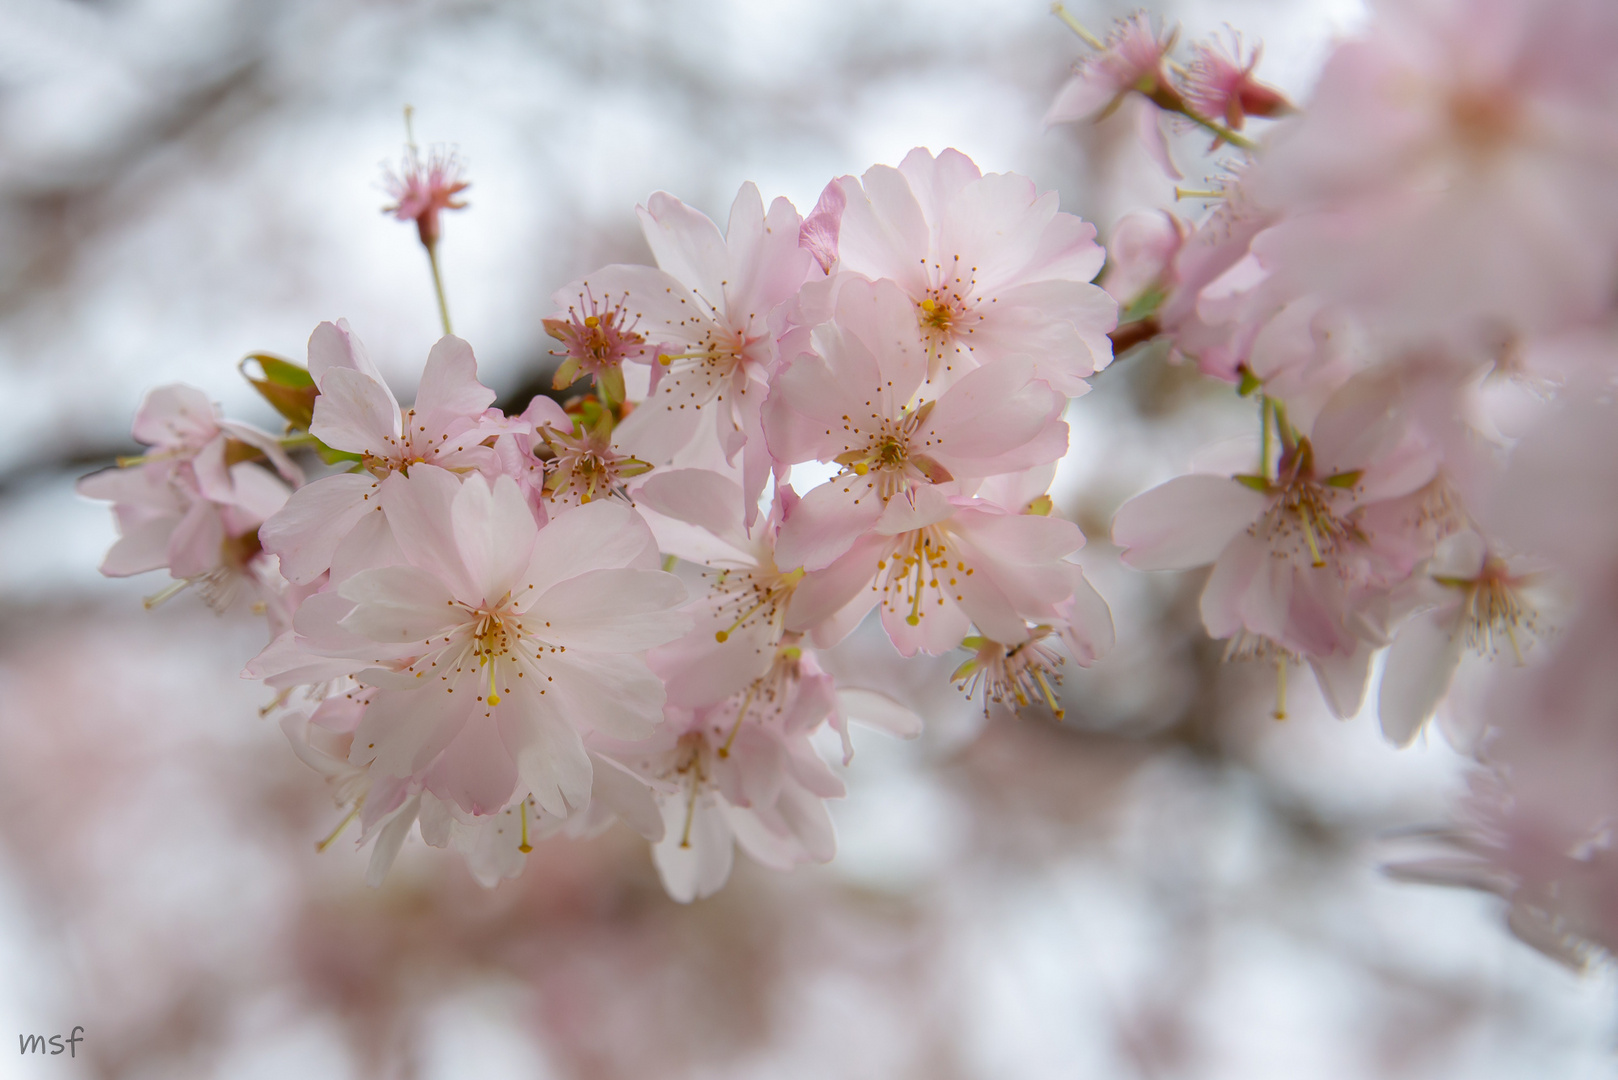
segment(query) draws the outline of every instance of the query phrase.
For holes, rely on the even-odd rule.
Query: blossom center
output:
[[[1051,626],[1042,625],[1032,628],[1027,641],[1008,646],[980,636],[967,637],[961,645],[976,650],[976,655],[961,665],[951,676],[970,700],[981,688],[985,717],[989,715],[991,705],[1012,703],[1016,710],[1027,708],[1036,699],[1043,700],[1057,721],[1064,719],[1065,713],[1053,688],[1061,683],[1060,668],[1066,659],[1043,642],[1055,632]]]

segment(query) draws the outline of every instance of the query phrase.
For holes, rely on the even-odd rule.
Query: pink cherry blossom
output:
[[[579,838],[594,835],[615,821],[622,821],[654,844],[664,837],[664,822],[655,799],[645,782],[620,763],[586,745],[592,773],[589,803],[585,811],[564,817],[550,813],[529,793],[495,814],[469,816],[456,805],[425,792],[420,796],[419,817],[422,838],[432,847],[453,847],[462,855],[472,876],[487,888],[494,888],[503,880],[518,878],[525,867],[527,858],[537,841],[561,834]]]
[[[1252,74],[1262,55],[1262,46],[1255,47],[1244,59],[1240,35],[1232,31],[1228,45],[1217,38],[1193,44],[1195,59],[1186,67],[1182,88],[1187,103],[1200,116],[1220,122],[1232,130],[1241,131],[1247,116],[1271,118],[1291,112],[1291,106],[1279,92],[1255,79]]]
[[[1611,825],[1618,808],[1612,776],[1618,757],[1614,703],[1618,701],[1618,670],[1610,661],[1618,639],[1618,599],[1611,576],[1582,588],[1578,613],[1528,666],[1496,666],[1479,703],[1485,733],[1476,745],[1485,770],[1474,774],[1471,794],[1458,807],[1457,826],[1438,835],[1444,846],[1435,856],[1392,866],[1397,877],[1494,891],[1509,901],[1508,925],[1529,944],[1576,967],[1618,947],[1618,879],[1615,874]]]
[[[374,886],[381,884],[415,822],[419,793],[406,792],[400,785],[385,785],[394,791],[373,790],[372,775],[348,761],[354,735],[352,726],[342,725],[343,730],[334,730],[328,725],[334,712],[352,713],[355,724],[376,691],[350,685],[346,692],[336,694],[311,712],[296,708],[282,716],[281,727],[299,760],[325,778],[337,805],[349,812],[316,848],[324,850],[336,841],[352,821],[364,815],[361,832],[355,843],[360,846],[375,840],[366,878]]]
[[[1142,569],[1180,569],[1215,563],[1201,602],[1203,620],[1211,636],[1231,639],[1234,654],[1309,658],[1333,712],[1344,716],[1356,713],[1368,674],[1371,651],[1384,642],[1375,612],[1361,609],[1367,592],[1378,595],[1407,578],[1415,563],[1430,552],[1433,538],[1423,497],[1437,470],[1436,453],[1389,403],[1381,387],[1351,384],[1325,408],[1307,438],[1291,433],[1283,411],[1278,417],[1283,447],[1272,472],[1267,463],[1255,473],[1229,476],[1193,475],[1178,477],[1124,504],[1113,521],[1113,540],[1124,548],[1123,561]]]
[[[1470,778],[1470,787],[1457,809],[1455,825],[1417,833],[1413,839],[1427,842],[1424,854],[1392,860],[1383,870],[1399,881],[1464,888],[1495,894],[1507,902],[1506,923],[1512,933],[1525,943],[1578,972],[1618,950],[1618,864],[1605,828],[1579,828],[1542,817],[1519,801],[1508,778],[1495,771],[1477,771]]]
[[[1058,698],[1063,669],[1069,656],[1082,668],[1091,666],[1115,645],[1115,632],[1109,607],[1075,564],[1067,564],[1072,584],[1072,596],[1058,607],[1059,617],[1052,622],[1028,627],[1024,639],[1010,645],[978,634],[963,639],[962,646],[975,651],[973,656],[957,668],[951,677],[969,698],[980,695],[985,717],[989,717],[992,706],[999,705],[1018,711],[1042,703],[1059,722],[1066,716]]]
[[[477,381],[476,361],[467,342],[449,335],[441,339],[430,352],[412,408],[402,408],[345,321],[318,325],[309,342],[309,370],[320,390],[310,431],[328,447],[359,456],[361,469],[324,478],[301,488],[262,532],[266,549],[280,557],[282,572],[292,583],[308,584],[329,568],[339,543],[370,513],[379,510],[378,495],[383,478],[416,465],[429,464],[460,473],[477,470],[493,476],[501,470],[499,455],[484,441],[523,425],[506,423],[485,414],[496,395]]]
[[[1227,296],[1247,293],[1265,279],[1262,266],[1250,255],[1253,238],[1274,221],[1274,216],[1252,203],[1240,176],[1223,183],[1222,196],[1209,214],[1184,238],[1166,278],[1171,287],[1156,315],[1160,326],[1180,354],[1194,358],[1202,372],[1232,382],[1239,381],[1238,367],[1246,361],[1247,338],[1234,325]],[[1276,306],[1272,301],[1262,314],[1272,313]]]
[[[1066,450],[1067,428],[1060,418],[1066,400],[1034,375],[1033,364],[1019,356],[973,370],[936,398],[915,398],[926,374],[926,357],[909,300],[892,282],[845,284],[839,295],[835,320],[816,329],[811,339],[817,353],[800,355],[778,373],[766,410],[766,434],[774,459],[787,465],[816,459],[843,465],[842,475],[809,491],[784,523],[776,551],[783,564],[818,571],[837,559],[862,535],[876,528],[895,500],[909,501],[919,488],[1014,471],[1055,460]]]
[[[537,439],[545,445],[550,455],[545,470],[545,492],[553,507],[560,508],[580,505],[605,497],[631,498],[628,483],[650,471],[651,464],[622,451],[619,426],[607,431],[605,421],[592,422],[582,416],[576,424],[572,417],[565,417],[566,427],[551,420],[537,427]]]
[[[1157,292],[1159,302],[1169,286],[1172,265],[1187,236],[1187,228],[1176,216],[1163,211],[1144,210],[1132,212],[1120,220],[1113,230],[1107,250],[1108,261],[1102,284],[1108,293],[1126,310]]]
[[[701,587],[686,610],[695,621],[689,634],[650,652],[647,661],[664,682],[671,704],[690,707],[710,704],[745,688],[770,670],[783,639],[785,622],[795,590],[804,575],[799,568],[781,569],[774,558],[775,541],[783,516],[798,501],[789,486],[778,488],[770,514],[745,524],[739,484],[709,470],[689,469],[656,473],[640,488],[637,498],[662,551],[701,566]]]
[[[1286,216],[1264,243],[1262,257],[1291,290],[1316,291],[1363,314],[1381,337],[1395,343],[1440,338],[1469,346],[1499,335],[1558,328],[1606,310],[1618,280],[1618,218],[1610,198],[1610,178],[1618,165],[1618,78],[1609,60],[1618,44],[1618,9],[1600,0],[1427,0],[1382,8],[1364,38],[1340,45],[1328,61],[1309,108],[1278,128],[1251,179],[1256,197]]]
[[[650,363],[663,349],[639,331],[640,316],[632,307],[633,302],[627,292],[597,297],[588,279],[558,291],[552,298],[553,304],[565,311],[565,318],[555,317],[542,320],[546,332],[560,343],[562,362],[553,380],[553,389],[563,389],[582,376],[606,381],[614,401],[621,403],[625,398],[622,365],[626,362]]]
[[[937,656],[958,646],[975,625],[980,635],[1012,645],[1028,638],[1028,624],[1056,623],[1065,618],[1076,587],[1071,565],[1063,560],[1083,545],[1083,535],[1074,524],[1051,516],[1009,513],[984,500],[948,496],[929,486],[910,499],[895,499],[881,522],[826,568],[806,573],[786,619],[786,630],[807,632],[816,645],[828,648],[847,635],[874,606],[879,606],[883,627],[904,657],[922,651]]]
[[[1091,282],[1105,261],[1092,225],[1059,210],[1056,192],[1038,193],[1031,179],[1014,174],[984,174],[961,152],[947,149],[936,157],[921,147],[910,152],[897,169],[876,165],[859,180],[847,176],[838,181],[846,198],[838,235],[838,268],[875,280],[892,279],[910,300],[929,355],[928,377],[943,386],[980,365],[1018,355],[1032,359],[1036,375],[1067,396],[1080,396],[1087,388],[1083,379],[1106,366],[1112,356],[1108,335],[1117,322],[1116,303]]]
[[[422,244],[430,249],[434,247],[441,234],[439,215],[442,211],[464,209],[468,203],[455,197],[470,185],[461,178],[461,167],[455,153],[435,147],[424,161],[415,146],[411,145],[397,172],[390,169],[385,176],[385,184],[395,202],[383,210],[401,221],[415,221]]]
[[[663,834],[652,855],[671,898],[684,903],[713,894],[729,879],[736,844],[763,866],[785,870],[803,862],[829,862],[835,851],[835,835],[823,800],[842,796],[845,788],[810,746],[809,734],[830,716],[837,706],[833,680],[797,649],[782,649],[768,673],[749,687],[714,704],[688,710],[670,705],[667,722],[656,738],[614,754],[653,785],[662,816]]]
[[[346,658],[360,683],[381,688],[357,728],[351,760],[378,777],[419,778],[426,791],[472,815],[488,815],[508,805],[519,782],[549,814],[565,817],[588,800],[591,774],[580,733],[597,729],[628,740],[651,734],[664,693],[641,659],[645,649],[683,633],[687,621],[670,610],[685,599],[683,586],[659,570],[654,540],[630,508],[610,501],[591,503],[540,528],[512,479],[462,481],[442,468],[424,465],[382,483],[380,498],[407,562],[356,573],[332,591],[306,600],[296,623],[301,645],[309,654]]]
[[[1497,659],[1503,648],[1518,665],[1525,663],[1525,654],[1550,627],[1541,620],[1557,605],[1545,568],[1492,552],[1476,531],[1464,531],[1442,540],[1420,579],[1424,605],[1432,605],[1403,624],[1388,651],[1379,693],[1378,710],[1384,735],[1396,745],[1408,745],[1441,703],[1467,651]]]
[[[285,504],[291,492],[286,481],[300,483],[302,475],[273,436],[243,424],[221,419],[218,408],[196,389],[176,384],[151,391],[134,421],[134,435],[149,448],[144,455],[80,480],[78,490],[86,496],[112,501],[120,536],[101,566],[103,574],[120,577],[167,567],[177,584],[152,599],[156,603],[189,584],[198,584],[206,602],[219,609],[229,607],[244,584],[262,601],[274,591],[274,571],[264,565],[258,527]],[[275,466],[281,477],[256,463],[262,459]]]
[[[1179,37],[1178,25],[1161,31],[1153,27],[1150,16],[1142,12],[1117,21],[1105,42],[1093,41],[1098,50],[1076,63],[1074,75],[1064,84],[1045,117],[1046,125],[1105,115],[1118,107],[1124,97],[1133,91],[1149,98],[1161,88],[1173,89],[1164,67],[1166,57]]]
[[[736,197],[724,236],[710,219],[666,193],[655,193],[640,213],[643,230],[660,268],[613,266],[591,275],[587,284],[607,295],[622,295],[639,333],[664,345],[653,367],[653,384],[649,398],[624,420],[619,443],[629,454],[659,467],[676,462],[676,456],[698,439],[715,443],[729,463],[740,457],[744,489],[754,512],[772,466],[760,432],[759,415],[777,357],[769,316],[777,306],[792,298],[806,281],[820,273],[812,254],[797,244],[801,218],[786,199],[775,199],[767,213],[755,184],[746,183]]]
[[[1165,71],[1165,62],[1178,37],[1179,26],[1159,32],[1144,12],[1118,21],[1105,43],[1070,22],[1095,52],[1077,62],[1073,76],[1062,86],[1043,120],[1046,125],[1089,119],[1103,120],[1121,107],[1131,110],[1140,144],[1168,177],[1177,179],[1182,175],[1172,159],[1162,121],[1162,109],[1183,110],[1184,102]]]

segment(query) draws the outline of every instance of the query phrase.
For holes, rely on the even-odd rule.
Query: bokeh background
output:
[[[107,509],[74,496],[73,479],[133,449],[127,426],[145,389],[183,379],[265,428],[276,423],[232,369],[251,350],[297,357],[317,321],[345,316],[405,393],[438,331],[427,267],[410,229],[382,216],[381,167],[403,149],[402,105],[414,105],[418,140],[455,145],[472,179],[471,209],[447,219],[442,255],[456,330],[476,348],[485,381],[519,405],[551,363],[541,324],[556,286],[607,261],[648,261],[633,206],[662,187],[720,219],[744,179],[807,210],[826,181],[924,146],[961,148],[987,171],[1022,171],[1104,230],[1131,207],[1172,204],[1173,188],[1137,147],[1128,121],[1043,130],[1040,117],[1081,47],[1038,0],[2,0],[0,16],[0,1078],[628,1078],[632,1077],[1143,1078],[1599,1077],[1616,1072],[1613,976],[1568,972],[1507,936],[1492,898],[1393,883],[1377,871],[1403,829],[1442,821],[1465,767],[1439,740],[1393,752],[1367,716],[1337,724],[1299,687],[1288,722],[1269,720],[1270,673],[1223,663],[1196,618],[1202,575],[1142,575],[1123,569],[1104,537],[1118,502],[1179,470],[1196,447],[1249,426],[1247,406],[1146,349],[1113,366],[1070,411],[1074,444],[1058,478],[1058,505],[1093,537],[1084,563],[1116,614],[1120,647],[1099,667],[1067,673],[1065,718],[984,716],[945,681],[960,656],[892,671],[926,700],[930,731],[912,744],[858,732],[834,864],[777,876],[744,863],[719,897],[684,908],[663,896],[643,843],[626,830],[540,846],[520,881],[482,891],[453,856],[412,844],[383,889],[364,887],[362,855],[313,847],[342,814],[259,711],[268,694],[235,674],[262,644],[262,626],[183,596],[150,613],[139,602],[160,580],[106,581],[94,569],[114,535]],[[1155,8],[1197,37],[1230,25],[1265,43],[1264,76],[1301,99],[1331,41],[1365,17],[1356,0],[1197,0]],[[87,1038],[73,1061],[10,1054],[13,1034],[64,1034],[78,1024]],[[1071,8],[1096,30],[1127,9],[1082,0]],[[1186,135],[1177,149],[1195,183],[1201,145]]]

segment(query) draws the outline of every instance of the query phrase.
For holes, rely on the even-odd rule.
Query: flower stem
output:
[[[436,252],[436,243],[425,243],[431,269],[437,302],[445,336],[453,333],[440,267]]]
[[[1204,117],[1182,106],[1175,111],[1216,136],[1221,140],[1246,152],[1251,152],[1257,148],[1253,141],[1214,121]]]
[[[1268,480],[1272,477],[1269,470],[1270,452],[1270,401],[1267,395],[1260,395],[1261,413],[1261,434],[1259,475]]]

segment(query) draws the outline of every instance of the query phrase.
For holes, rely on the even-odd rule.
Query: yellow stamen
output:
[[[751,608],[744,612],[725,630],[716,631],[715,640],[720,643],[724,643],[737,628],[751,616],[769,603],[773,597],[768,593]]]
[[[496,666],[491,659],[489,663],[489,690],[487,696],[487,701],[490,706],[497,706],[500,704],[502,699],[496,691]]]
[[[1059,2],[1053,2],[1050,10],[1059,18],[1082,40],[1088,45],[1097,50],[1105,50],[1105,44],[1080,23],[1068,12],[1063,4]]]
[[[695,807],[698,791],[699,776],[693,776],[688,801],[688,805],[680,846],[683,850],[691,848],[690,837],[693,825]]]
[[[337,839],[350,823],[354,821],[361,811],[361,802],[357,801],[348,813],[338,824],[326,838],[316,844],[317,852],[322,853]]]
[[[1313,524],[1313,511],[1306,505],[1301,505],[1299,509],[1307,543],[1312,557],[1312,566],[1319,568],[1326,565],[1318,546]]]
[[[156,608],[182,591],[191,583],[187,580],[178,580],[158,592],[143,599],[143,607],[148,610]]]
[[[1043,691],[1044,697],[1056,720],[1060,721],[1065,718],[1065,710],[1060,707],[1053,691],[1046,679],[1044,673],[1036,668],[1033,675]]]
[[[591,329],[599,327],[600,323],[600,319],[596,316],[592,315],[585,318],[584,321],[585,326]]]
[[[518,850],[525,854],[532,852],[532,846],[529,841],[526,808],[528,801],[526,797],[519,805],[519,811],[521,823],[520,842]]]
[[[929,314],[935,313],[937,306],[935,300],[928,298],[921,301],[920,307]]]
[[[718,756],[723,759],[728,759],[730,750],[753,698],[757,684],[755,683],[748,691],[738,711],[736,719],[730,732],[725,742],[718,751]]]
[[[1277,680],[1277,688],[1276,707],[1272,717],[1278,721],[1284,721],[1287,717],[1285,701],[1286,693],[1286,660],[1283,656],[1276,660]]]

